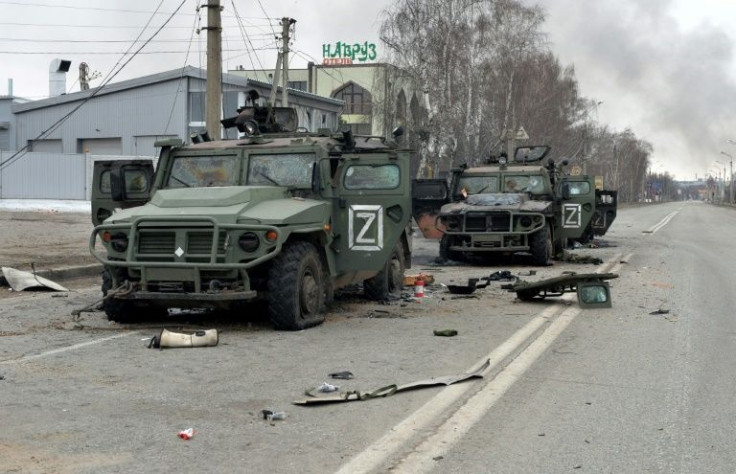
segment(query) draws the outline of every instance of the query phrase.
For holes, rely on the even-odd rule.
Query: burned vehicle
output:
[[[161,152],[155,174],[151,164],[139,161],[96,162],[94,175],[93,216],[96,225],[90,239],[90,251],[103,265],[104,310],[111,321],[130,322],[167,312],[167,308],[218,308],[250,314],[245,302],[266,301],[271,322],[277,329],[298,330],[322,323],[326,306],[337,288],[360,282],[368,299],[381,300],[401,291],[404,269],[410,265],[411,249],[409,151],[399,149],[392,140],[371,136],[355,136],[348,130],[336,134],[324,129],[314,133],[296,131],[296,114],[264,107],[246,107],[237,116],[222,123],[236,126],[244,135],[241,139],[206,141],[187,145],[175,138],[160,142]],[[105,252],[96,249],[98,237]]]
[[[440,257],[463,262],[474,256],[487,256],[497,254],[530,253],[534,265],[548,265],[553,257],[562,251],[571,239],[581,239],[587,231],[594,228],[593,217],[596,211],[596,192],[593,176],[567,176],[564,171],[567,162],[556,163],[551,159],[542,164],[550,149],[546,146],[518,147],[511,163],[505,157],[491,158],[488,163],[475,167],[463,166],[453,171],[449,184],[442,180],[416,180],[413,184],[413,214],[425,237],[440,239]],[[615,215],[615,201],[611,213],[603,214],[609,219],[604,223],[609,227]]]

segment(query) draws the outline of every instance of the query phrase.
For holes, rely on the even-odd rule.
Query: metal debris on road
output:
[[[338,379],[349,380],[354,378],[354,374],[352,372],[345,370],[347,371],[341,371],[328,374],[328,376],[334,379]]]
[[[401,385],[392,384],[375,390],[371,392],[363,392],[356,390],[340,393],[334,393],[330,395],[315,397],[294,401],[293,404],[303,406],[345,402],[387,397],[403,391],[432,387],[442,385],[446,386],[475,378],[483,378],[483,373],[490,367],[490,360],[486,360],[483,364],[471,371],[463,374],[437,377]]]
[[[10,267],[2,267],[2,272],[10,287],[15,291],[23,291],[27,289],[46,289],[54,291],[61,291],[68,292],[69,290],[65,287],[48,279],[39,276],[35,273],[18,270]]]
[[[453,329],[445,329],[441,330],[434,330],[434,334],[435,336],[446,337],[453,337],[457,335],[458,335],[458,331]]]
[[[189,429],[182,430],[178,432],[178,436],[179,438],[184,440],[188,440],[192,438],[196,432],[193,428],[187,428]]]
[[[283,420],[287,417],[286,413],[282,411],[280,412],[272,410],[266,409],[261,411],[263,412],[262,413],[263,419],[268,421]]]
[[[662,308],[658,309],[649,313],[651,315],[662,315],[669,314],[670,311],[666,309],[660,309]]]

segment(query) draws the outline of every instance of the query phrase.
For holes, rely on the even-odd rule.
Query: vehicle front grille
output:
[[[188,262],[209,262],[212,243],[213,230],[208,230],[179,228],[175,229],[170,228],[166,229],[140,229],[137,238],[137,257],[139,261],[164,261],[169,262],[177,260],[176,253],[180,246],[184,252],[181,258]],[[225,245],[227,236],[226,232],[220,232],[217,245],[217,262],[223,261],[226,252]]]
[[[166,254],[173,255],[175,250],[176,238],[175,232],[168,230],[163,231],[159,230],[140,230],[138,237],[138,253],[142,255],[151,254]]]
[[[201,232],[189,232],[187,235],[187,241],[186,254],[202,254],[209,255],[211,250],[213,233],[210,231]],[[225,252],[225,247],[226,233],[221,232],[218,239],[217,250],[218,254]]]
[[[510,231],[511,215],[506,212],[495,212],[493,213],[467,213],[465,220],[465,232],[505,232]]]

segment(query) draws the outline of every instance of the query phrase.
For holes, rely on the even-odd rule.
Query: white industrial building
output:
[[[83,199],[89,196],[89,175],[90,161],[102,157],[152,157],[158,155],[154,145],[157,139],[175,137],[186,139],[193,133],[205,131],[206,70],[188,66],[183,68],[110,84],[100,90],[93,88],[34,101],[21,101],[9,96],[0,96],[0,113],[0,144],[7,143],[5,152],[0,146],[0,198],[46,198]],[[289,90],[289,104],[297,110],[299,126],[314,132],[319,128],[337,129],[339,115],[343,109],[344,101],[295,90]],[[255,90],[260,96],[261,106],[270,96],[271,84],[229,74],[222,74],[223,118],[237,115],[237,108],[244,105],[248,91]],[[50,74],[50,91],[63,91],[66,86],[58,84],[59,76],[58,72]],[[236,138],[237,129],[222,131],[229,138]],[[52,128],[57,121],[72,113],[59,127]],[[25,148],[21,155],[13,152]]]

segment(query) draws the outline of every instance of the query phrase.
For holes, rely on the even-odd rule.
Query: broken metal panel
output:
[[[70,290],[59,284],[30,272],[21,271],[10,267],[2,267],[2,271],[3,275],[12,289],[16,291],[23,291],[32,288],[46,288],[55,291],[62,291],[66,292]]]

